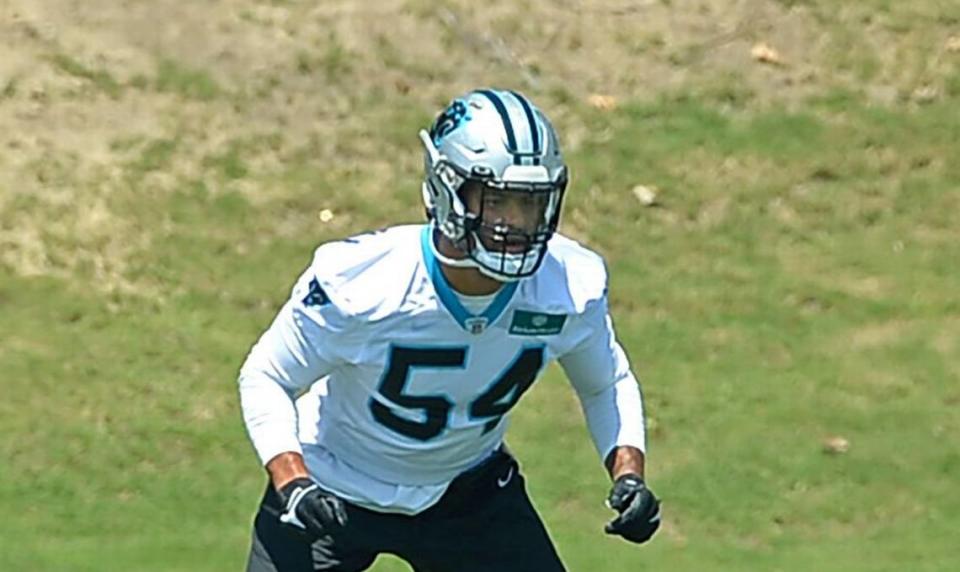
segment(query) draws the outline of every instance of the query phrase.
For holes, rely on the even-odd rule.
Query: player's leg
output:
[[[375,552],[361,548],[347,538],[322,537],[311,544],[299,538],[280,524],[279,517],[281,510],[280,499],[269,485],[255,519],[253,535],[246,572],[310,572],[317,570],[340,572],[360,572],[370,567],[376,556]],[[348,521],[345,537],[351,534],[351,525]],[[353,534],[360,536],[363,531],[354,529]],[[352,527],[359,527],[359,522]]]
[[[494,570],[509,572],[562,572],[564,568],[544,526],[525,490],[524,480],[512,458],[508,457],[506,462],[502,459],[477,475],[477,481],[452,491],[435,509],[423,514],[419,522],[423,530],[421,540],[413,550],[403,555],[414,567],[417,572],[480,572]]]

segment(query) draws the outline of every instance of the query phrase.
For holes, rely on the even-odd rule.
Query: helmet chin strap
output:
[[[440,252],[436,242],[438,228],[436,219],[431,219],[431,236],[430,245],[433,256],[445,265],[453,267],[464,268],[472,267],[479,268],[478,264],[468,256],[461,258],[452,258]],[[440,233],[440,236],[444,236],[443,233]]]
[[[479,265],[473,260],[469,258],[451,258],[441,253],[436,246],[435,241],[431,241],[431,249],[435,258],[445,265],[448,266],[460,268],[479,268]]]

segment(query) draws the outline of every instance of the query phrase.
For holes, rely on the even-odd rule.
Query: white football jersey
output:
[[[504,285],[479,314],[447,284],[431,247],[430,225],[396,227],[321,245],[273,323],[252,349],[239,375],[241,399],[247,430],[263,464],[285,451],[302,451],[313,478],[326,488],[352,502],[380,511],[417,513],[437,501],[452,478],[483,460],[502,444],[509,412],[549,361],[558,359],[580,398],[594,442],[601,457],[620,444],[645,449],[641,395],[625,355],[615,339],[607,309],[607,278],[602,258],[566,237],[555,235],[541,268],[530,278]]]

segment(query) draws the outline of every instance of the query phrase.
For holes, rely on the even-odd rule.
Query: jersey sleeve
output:
[[[339,352],[350,321],[329,299],[309,269],[299,280],[290,299],[280,310],[272,323],[252,348],[240,370],[239,389],[243,418],[250,439],[263,465],[282,452],[302,452],[297,432],[297,418],[294,399],[318,380],[327,375],[342,362]]]
[[[642,396],[639,385],[631,369],[627,356],[616,338],[608,308],[606,296],[590,302],[583,314],[577,317],[581,331],[578,342],[558,360],[577,393],[593,440],[601,459],[605,459],[614,448],[620,446],[633,446],[645,452],[645,429]]]

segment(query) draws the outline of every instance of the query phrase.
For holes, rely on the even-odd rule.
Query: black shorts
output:
[[[279,497],[269,484],[256,518],[247,572],[304,572],[318,570],[349,572],[366,570],[380,553],[394,554],[407,562],[418,572],[556,572],[564,569],[543,525],[528,497],[516,461],[507,452],[499,452],[479,466],[457,477],[437,504],[421,513],[411,516],[376,512],[347,503],[348,524],[341,532],[307,543],[280,525],[278,518],[281,508]]]

